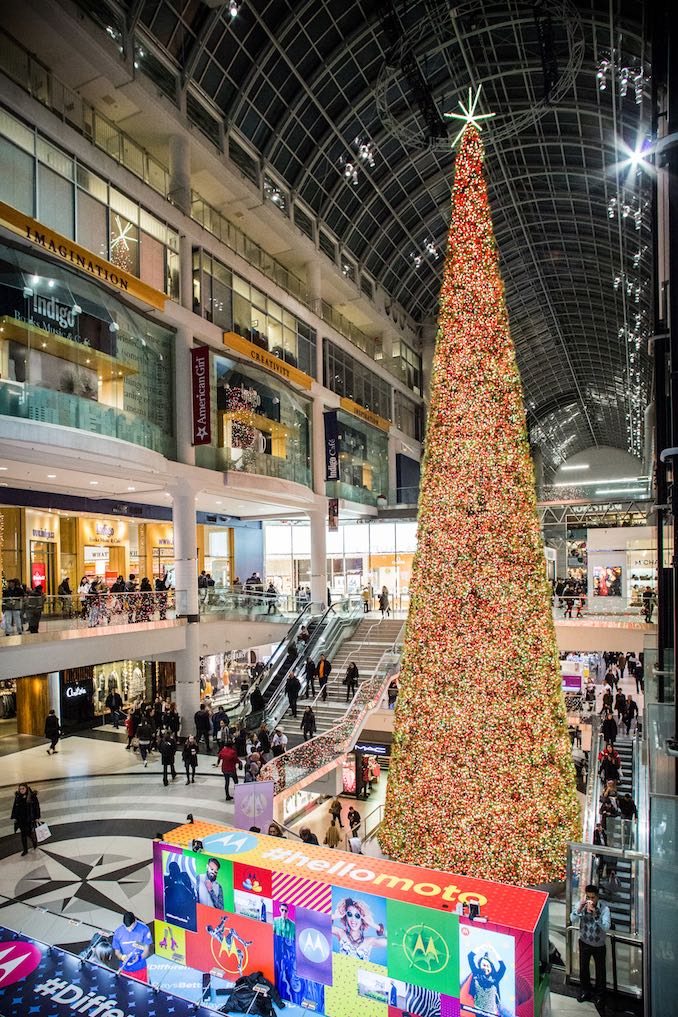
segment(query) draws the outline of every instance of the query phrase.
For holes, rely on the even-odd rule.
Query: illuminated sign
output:
[[[66,694],[67,698],[74,698],[82,696],[87,694],[87,689],[83,687],[77,686],[67,686],[66,690]]]
[[[380,756],[385,756],[388,754],[388,750],[386,746],[360,742],[355,744],[354,751],[369,755]]]
[[[136,277],[19,211],[4,202],[0,202],[0,223],[30,242],[34,246],[56,257],[61,261],[81,270],[98,281],[104,282],[121,292],[135,297],[146,304],[159,310],[164,310],[167,298],[165,294],[151,287]]]
[[[41,539],[48,541],[55,541],[55,531],[49,530],[42,528],[32,528],[32,534],[33,538]]]

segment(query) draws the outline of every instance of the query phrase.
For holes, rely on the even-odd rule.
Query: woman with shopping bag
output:
[[[36,826],[40,817],[40,807],[37,794],[27,784],[21,783],[16,792],[11,815],[14,825],[14,833],[19,832],[21,836],[22,850],[22,857],[28,853],[28,840],[30,836],[33,849],[37,848]]]

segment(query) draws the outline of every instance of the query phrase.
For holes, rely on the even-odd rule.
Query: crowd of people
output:
[[[587,599],[587,583],[585,579],[564,578],[558,577],[552,581],[553,595],[553,601],[557,603],[558,608],[563,609],[563,617],[572,619],[572,611],[576,605],[576,618],[582,617]]]
[[[40,582],[31,588],[24,584],[17,578],[12,578],[3,586],[2,595],[2,606],[4,634],[8,636],[15,634],[20,635],[25,631],[32,633],[37,633],[39,629],[39,623],[44,609],[45,599],[43,588]]]

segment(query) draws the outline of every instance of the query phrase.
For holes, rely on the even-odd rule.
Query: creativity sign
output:
[[[156,949],[197,971],[231,980],[261,970],[287,1003],[331,1017],[454,1017],[463,1014],[495,1014],[504,1017],[537,1017],[545,987],[535,950],[547,922],[547,894],[364,856],[357,858],[326,849],[198,822],[167,833],[164,844],[155,843],[156,893]],[[217,906],[201,902],[200,888],[210,876]],[[479,905],[481,915],[473,921],[463,909],[469,902]],[[204,851],[197,855],[189,849],[194,837],[202,840]],[[192,908],[182,892],[192,888],[194,899]],[[168,876],[177,890],[168,892]]]

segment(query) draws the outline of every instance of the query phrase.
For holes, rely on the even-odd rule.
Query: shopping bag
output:
[[[47,840],[51,835],[50,829],[47,823],[43,822],[37,822],[35,829],[35,837],[38,843],[41,843]]]

